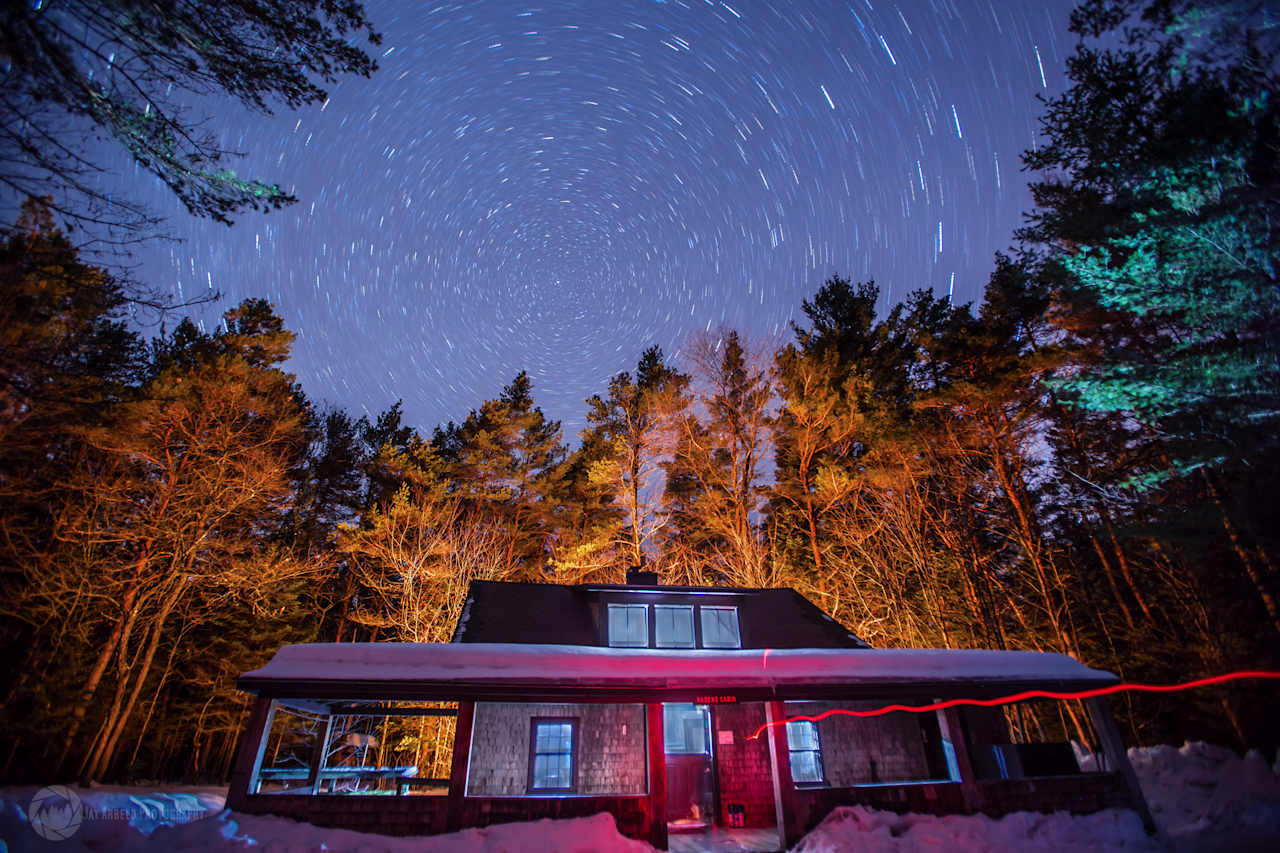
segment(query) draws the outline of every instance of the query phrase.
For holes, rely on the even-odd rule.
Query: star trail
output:
[[[723,325],[782,342],[805,299],[831,274],[879,282],[883,309],[920,287],[974,301],[1030,202],[1018,155],[1036,144],[1038,101],[1062,88],[1070,2],[939,0],[588,2],[426,4],[404,0],[376,0],[365,5],[384,39],[373,78],[339,80],[322,107],[264,117],[221,105],[209,124],[239,157],[232,164],[239,173],[283,184],[300,202],[281,213],[242,216],[233,228],[190,219],[155,189],[150,201],[183,241],[151,247],[140,255],[140,277],[188,299],[217,289],[225,298],[200,313],[208,322],[244,296],[263,296],[275,303],[298,338],[290,365],[310,397],[373,414],[402,397],[408,422],[426,431],[492,398],[522,368],[533,378],[536,400],[572,440],[583,425],[585,400],[654,343],[675,354],[690,333]]]

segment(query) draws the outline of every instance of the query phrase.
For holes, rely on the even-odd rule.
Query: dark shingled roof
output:
[[[733,605],[737,607],[743,649],[867,648],[866,644],[798,593],[789,588],[747,588],[585,584],[574,586],[519,582],[473,581],[452,640],[456,643],[512,643],[607,646],[606,604],[623,602]]]

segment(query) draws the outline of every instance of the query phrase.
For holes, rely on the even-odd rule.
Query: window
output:
[[[693,607],[689,605],[654,605],[655,645],[659,648],[695,648]]]
[[[701,606],[700,611],[701,615],[702,643],[703,648],[718,649],[734,649],[741,648],[737,607]]]
[[[532,718],[531,723],[530,770],[528,788],[530,792],[572,792],[575,788],[575,737],[576,719],[554,718]]]
[[[786,724],[786,728],[791,770],[793,782],[799,785],[824,783],[824,777],[817,723],[810,721],[793,721]]]
[[[710,723],[710,715],[708,706],[680,703],[663,703],[664,750],[666,754],[694,754],[709,755],[711,750]]]
[[[742,649],[738,611],[736,606],[678,604],[609,603],[607,607],[607,636],[608,646],[617,648],[702,649]]]
[[[608,609],[608,641],[610,647],[632,647],[641,648],[648,647],[647,605],[639,604],[609,604]]]

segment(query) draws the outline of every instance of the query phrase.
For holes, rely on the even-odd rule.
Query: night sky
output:
[[[1074,38],[1065,32],[1068,0],[909,0],[674,2],[423,3],[418,0],[374,0],[365,5],[383,40],[374,77],[342,79],[326,105],[264,118],[222,102],[210,125],[241,157],[229,163],[242,174],[282,184],[300,199],[282,213],[242,215],[234,228],[192,220],[141,175],[134,187],[184,240],[143,251],[138,276],[190,298],[217,289],[225,298],[200,314],[208,322],[244,296],[267,296],[299,335],[290,364],[309,396],[363,414],[403,399],[407,421],[423,429],[464,416],[525,368],[546,414],[564,420],[567,441],[584,426],[584,401],[655,343],[673,355],[691,332],[724,325],[784,342],[801,305],[832,274],[880,283],[883,307],[922,287],[974,301],[1030,202],[1018,155],[1035,144],[1040,95],[1058,93]]]

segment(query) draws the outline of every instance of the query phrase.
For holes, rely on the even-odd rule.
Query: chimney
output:
[[[627,570],[625,584],[635,586],[658,586],[658,575],[656,572],[644,571],[638,566]]]

